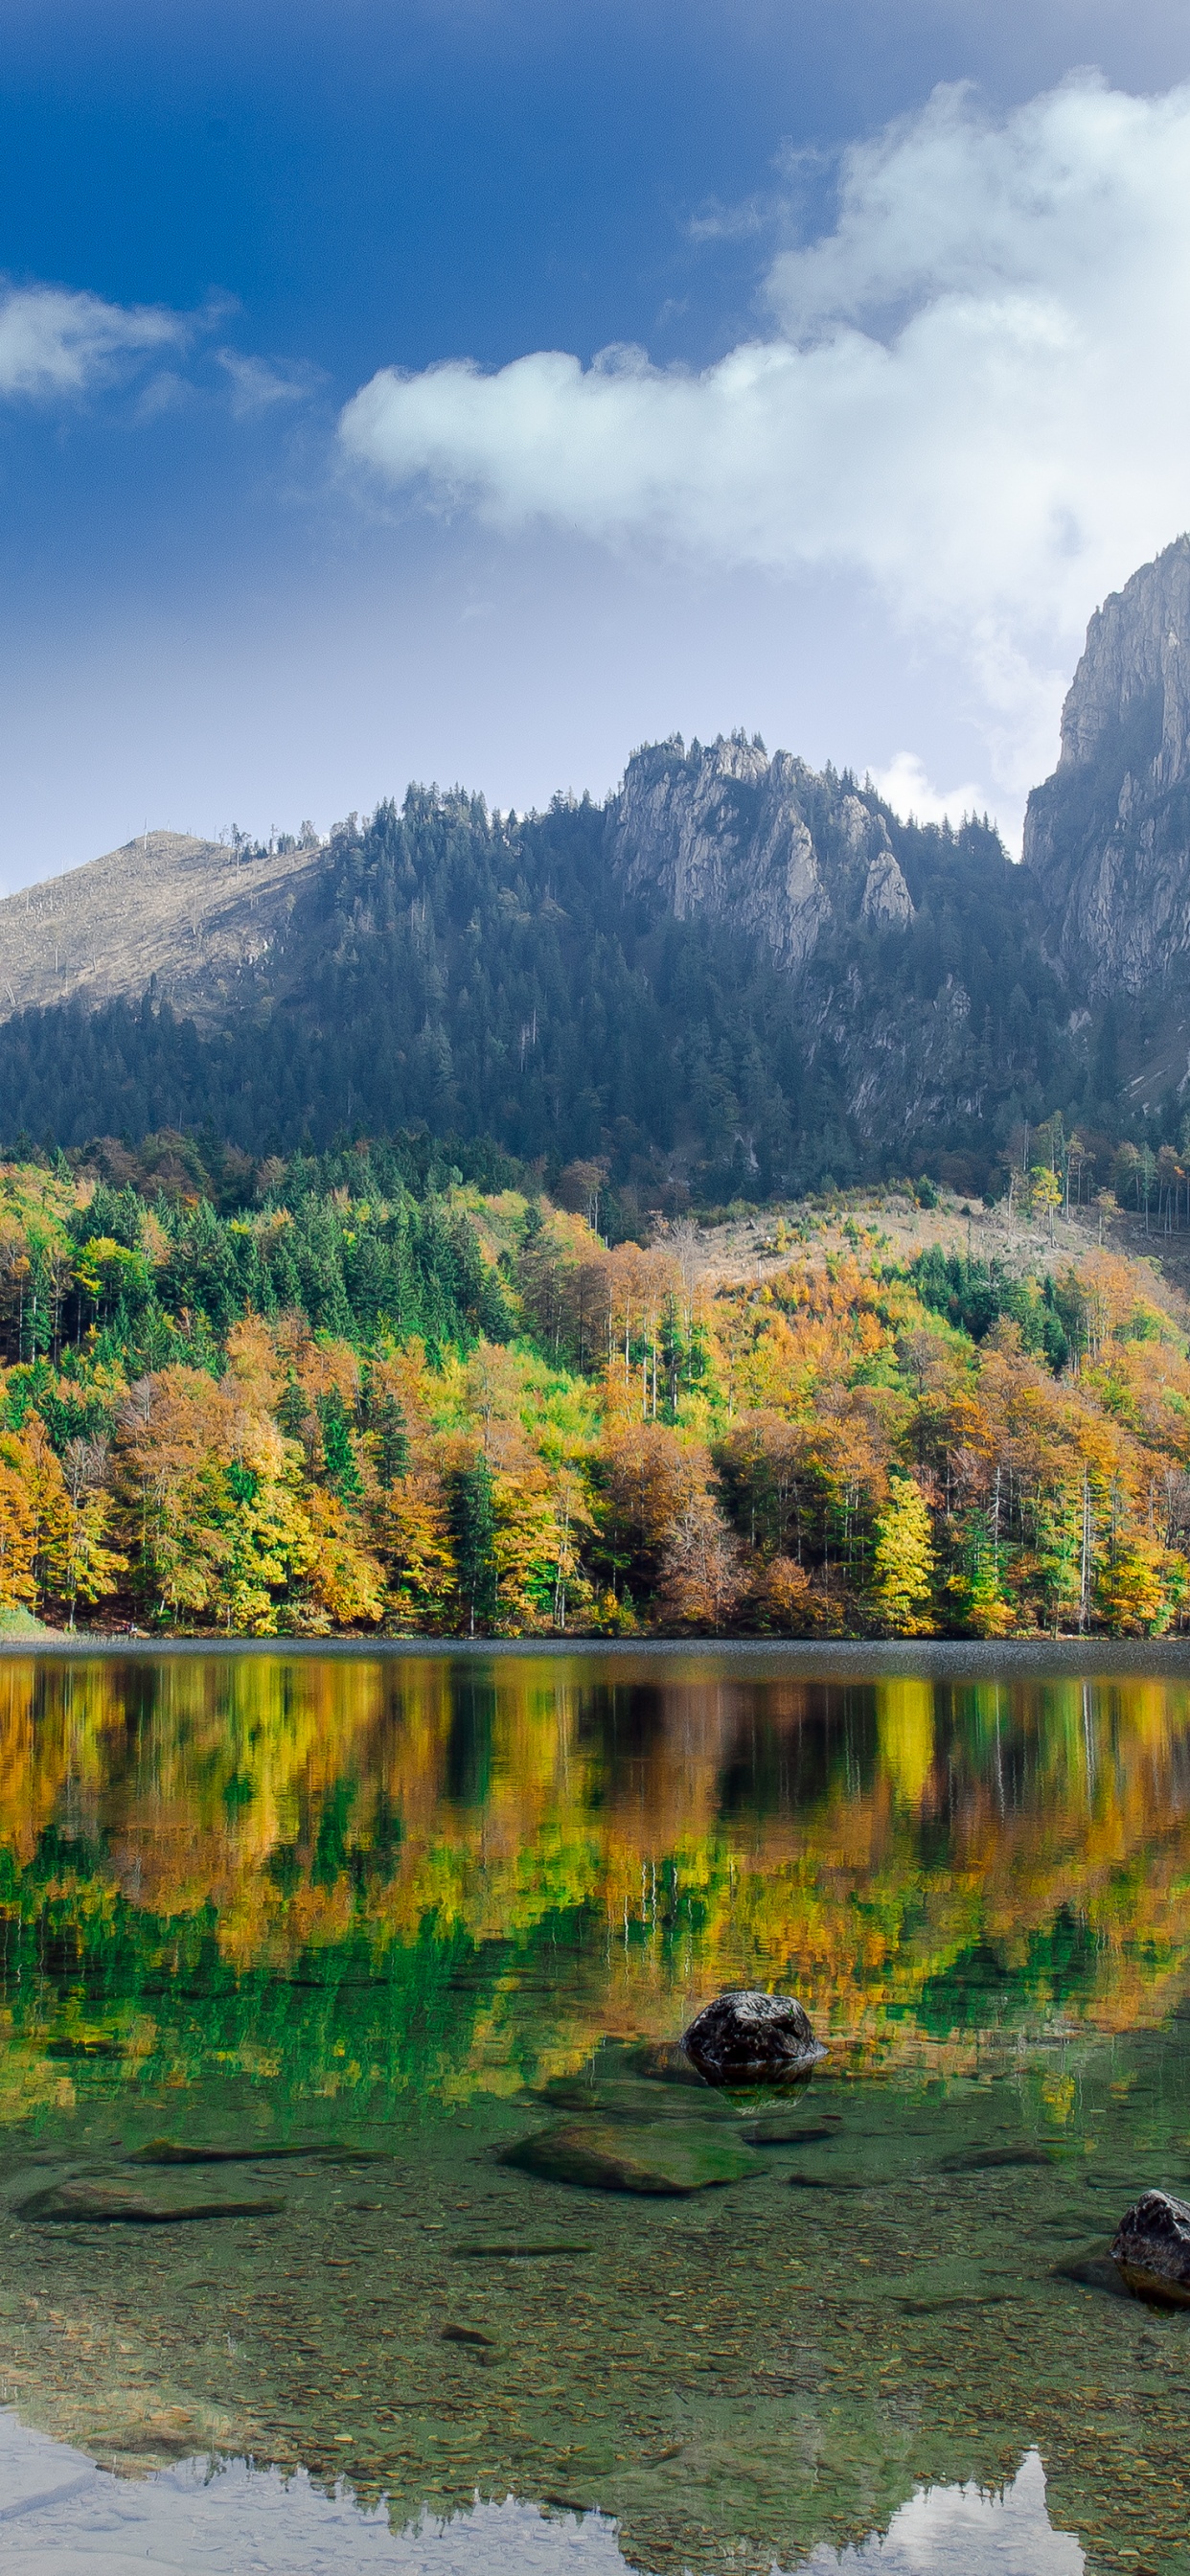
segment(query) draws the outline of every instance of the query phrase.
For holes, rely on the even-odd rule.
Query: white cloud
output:
[[[888,768],[872,773],[872,782],[883,799],[902,820],[923,823],[941,823],[948,820],[957,827],[966,816],[984,813],[991,801],[986,791],[973,781],[942,792],[931,784],[920,756],[904,750],[896,752]]]
[[[241,420],[256,417],[280,404],[304,401],[310,391],[313,371],[300,369],[283,370],[263,359],[224,348],[215,353],[219,364],[230,378],[232,387],[231,405],[234,417]]]
[[[106,378],[116,360],[178,346],[189,337],[192,326],[182,317],[159,308],[114,306],[93,295],[45,285],[0,288],[0,398],[76,395]]]
[[[780,578],[823,567],[866,575],[908,627],[962,656],[996,780],[1018,788],[1053,763],[1056,705],[1093,604],[1190,521],[1190,86],[1153,98],[1113,92],[1088,73],[998,119],[964,89],[939,89],[924,109],[843,157],[835,229],[803,249],[776,254],[764,285],[770,328],[700,375],[655,367],[639,348],[607,350],[588,368],[566,353],[539,350],[489,374],[458,360],[411,375],[385,368],[348,403],[340,424],[346,455],[396,485],[419,487],[435,506],[466,507],[507,533],[544,521],[604,544],[670,550],[703,564],[754,567]]]

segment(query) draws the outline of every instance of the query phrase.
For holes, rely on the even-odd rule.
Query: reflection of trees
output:
[[[20,1944],[55,1943],[83,1959],[80,1991],[116,1999],[152,1989],[155,2023],[169,2019],[171,1979],[212,1981],[239,2036],[312,2078],[332,2047],[386,2083],[434,2023],[428,2066],[453,2085],[576,2053],[602,2028],[672,2028],[688,1995],[734,1979],[795,1983],[835,2032],[868,2046],[920,2036],[966,2049],[991,2022],[1029,2025],[1057,2010],[1119,2029],[1159,2012],[1190,1951],[1184,1836],[1190,1805],[1190,1691],[1168,1682],[936,1685],[906,1677],[869,1685],[739,1678],[709,1653],[608,1671],[567,1657],[452,1666],[446,1659],[178,1658],[155,1664],[10,1662],[0,1669],[0,1835],[9,1983]],[[369,2039],[342,2040],[337,2007],[314,2029],[291,1981],[298,1970],[328,1994],[373,1988]],[[506,1970],[561,1941],[572,1951],[530,2033]],[[385,1984],[406,1999],[377,2021],[373,1999]]]

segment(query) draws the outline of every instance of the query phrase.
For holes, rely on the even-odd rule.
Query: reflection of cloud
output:
[[[194,326],[185,317],[159,308],[115,306],[89,294],[41,285],[0,290],[0,397],[41,397],[76,394],[105,379],[117,360],[184,343]]]
[[[887,769],[873,773],[873,782],[882,798],[902,820],[923,823],[941,823],[947,820],[957,826],[966,815],[986,811],[990,801],[984,789],[971,782],[941,792],[930,783],[921,759],[915,754],[903,750],[897,752]]]
[[[989,2493],[974,2484],[921,2489],[893,2515],[887,2534],[841,2552],[822,2544],[802,2566],[798,2576],[891,2576],[1082,2576],[1087,2563],[1081,2546],[1074,2536],[1053,2530],[1046,2506],[1046,2482],[1040,2455],[1034,2449],[1027,2454],[1014,2481],[1000,2493]]]
[[[23,2425],[7,2409],[0,2418],[0,2486],[20,2568],[52,2565],[63,2576],[83,2576],[100,2566],[135,2565],[146,2576],[177,2576],[180,2525],[187,2535],[187,2563],[224,2567],[251,2564],[260,2576],[327,2576],[332,2568],[379,2576],[626,2576],[614,2524],[597,2513],[557,2516],[511,2497],[439,2519],[428,2512],[404,2530],[391,2530],[387,2505],[360,2505],[346,2484],[329,2496],[301,2470],[289,2476],[239,2460],[189,2460],[134,2481],[100,2470],[85,2453]]]
[[[1183,427],[1190,405],[1190,340],[1184,282],[1190,260],[1190,87],[1153,99],[1114,94],[1087,74],[995,121],[963,89],[939,89],[924,110],[843,157],[835,230],[771,260],[765,291],[774,326],[698,375],[653,365],[639,348],[607,350],[585,368],[574,355],[541,349],[488,374],[460,359],[411,375],[385,368],[358,392],[341,418],[345,451],[391,481],[473,509],[506,532],[544,521],[610,545],[647,542],[697,560],[791,574],[812,566],[849,566],[874,579],[902,616],[955,642],[979,688],[1005,780],[1032,776],[1048,751],[1058,680],[1096,599],[1190,520],[1190,471]]]
[[[72,2576],[92,2567],[96,2528],[109,2543],[123,2533],[119,2556],[154,2576],[176,2569],[178,2516],[183,2514],[197,2562],[229,2564],[231,2551],[267,2576],[319,2576],[333,2565],[383,2576],[627,2576],[615,2524],[599,2512],[550,2513],[510,2495],[502,2503],[482,2502],[440,2520],[428,2512],[402,2530],[391,2530],[386,2507],[360,2506],[346,2486],[329,2497],[300,2470],[288,2478],[240,2460],[187,2461],[138,2481],[109,2476],[84,2454],[23,2425],[7,2410],[0,2420],[0,2472],[7,2516],[14,2519],[26,2553]],[[1001,2496],[971,2486],[922,2489],[894,2515],[886,2536],[840,2553],[823,2544],[797,2569],[797,2576],[1083,2576],[1085,2556],[1075,2539],[1053,2531],[1046,2511],[1043,2466],[1034,2450]]]

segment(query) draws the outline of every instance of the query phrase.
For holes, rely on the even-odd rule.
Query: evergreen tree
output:
[[[498,1609],[493,1476],[487,1463],[483,1458],[455,1471],[450,1488],[450,1525],[458,1571],[458,1583],[471,1634],[490,1631],[495,1623]]]

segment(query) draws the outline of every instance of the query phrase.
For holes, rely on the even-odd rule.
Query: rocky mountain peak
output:
[[[828,930],[850,922],[899,927],[913,920],[914,906],[889,836],[888,820],[875,794],[830,771],[820,775],[785,751],[769,757],[759,739],[736,734],[705,745],[674,738],[635,753],[608,816],[611,863],[630,892],[652,892],[682,919],[702,914],[763,938],[782,960],[795,968],[811,956]]]
[[[1029,797],[1023,858],[1038,880],[1049,916],[1052,954],[1090,993],[1139,988],[1163,977],[1190,951],[1190,536],[1181,536],[1095,612],[1063,711],[1059,762],[1053,775]]]

